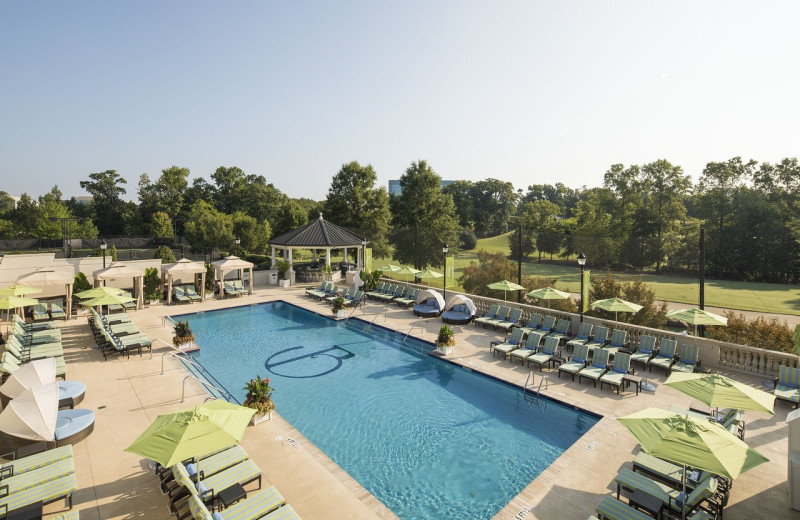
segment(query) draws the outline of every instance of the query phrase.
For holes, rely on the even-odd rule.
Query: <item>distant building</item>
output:
[[[92,196],[75,196],[74,199],[76,203],[81,204],[87,204],[91,202],[92,202],[93,198]]]
[[[402,195],[402,189],[399,180],[388,180],[388,191],[389,195]],[[448,185],[454,182],[456,182],[452,180],[441,180],[441,187],[443,188]]]

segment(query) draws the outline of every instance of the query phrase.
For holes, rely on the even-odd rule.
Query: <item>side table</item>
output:
[[[220,491],[217,495],[219,502],[226,508],[240,500],[247,498],[247,493],[239,483],[236,483],[231,486]]]
[[[635,384],[636,392],[637,397],[641,389],[642,382],[642,378],[640,376],[636,376],[629,374],[623,376],[622,380],[624,388],[626,388],[632,384]]]
[[[629,500],[630,505],[635,508],[639,508],[650,514],[655,518],[660,518],[662,510],[665,504],[661,499],[650,494],[640,489],[636,489]]]

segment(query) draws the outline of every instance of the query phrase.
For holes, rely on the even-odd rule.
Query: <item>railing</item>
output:
[[[188,375],[184,377],[182,385],[182,390],[181,403],[183,403],[185,399],[185,391],[187,380],[192,379],[198,382],[207,388],[211,388],[218,391],[223,395],[227,394],[230,399],[228,399],[229,401],[236,402],[232,395],[228,392],[213,385],[204,380],[191,375]],[[207,398],[204,402],[208,400]]]
[[[420,325],[417,325],[419,321],[424,318],[422,316],[418,316],[416,320],[413,323],[411,327],[404,337],[403,342],[405,342],[410,334],[414,329],[418,327],[422,329],[423,330],[425,330],[424,326]]]
[[[166,326],[167,322],[171,323],[173,327],[178,323],[170,316],[166,315],[162,317],[162,327]]]

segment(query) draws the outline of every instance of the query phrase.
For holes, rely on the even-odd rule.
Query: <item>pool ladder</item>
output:
[[[531,389],[535,383],[535,373],[530,371],[522,390],[523,396],[526,401],[537,404],[542,411],[546,411],[548,401],[546,400],[540,401],[542,383],[548,390],[548,376],[544,375],[541,376],[539,383],[535,391]],[[531,388],[530,395],[528,391],[529,387]],[[545,406],[541,406],[543,402]]]
[[[414,329],[418,327],[422,329],[423,331],[426,328],[422,325],[417,325],[419,321],[424,318],[422,316],[418,316],[416,320],[414,322],[409,330],[404,337],[403,342],[404,342],[404,344],[408,337]]]

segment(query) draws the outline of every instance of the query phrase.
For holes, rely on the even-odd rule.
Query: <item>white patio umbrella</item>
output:
[[[39,386],[55,382],[56,372],[56,365],[55,358],[47,358],[34,360],[24,365],[12,373],[6,381],[0,388],[0,392],[11,399],[16,399],[26,390]]]
[[[58,401],[58,384],[54,382],[43,385],[33,387],[22,392],[17,398],[10,401],[0,414],[0,431],[15,437],[37,441],[41,440],[48,441],[53,441],[57,421]]]

